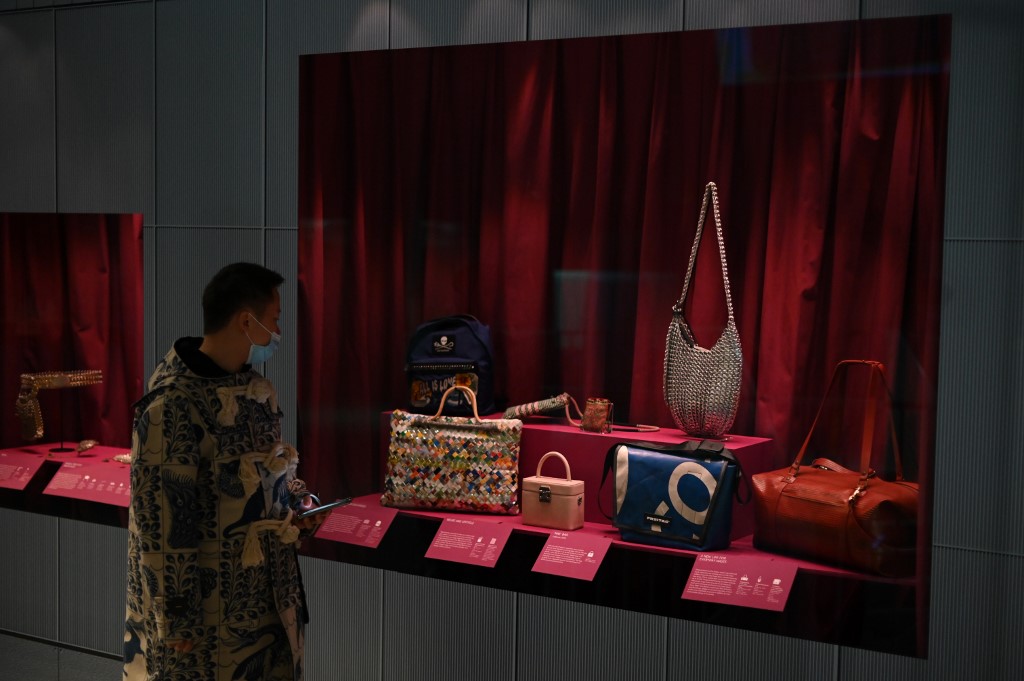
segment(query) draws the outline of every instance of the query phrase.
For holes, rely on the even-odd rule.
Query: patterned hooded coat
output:
[[[200,338],[184,338],[175,343],[151,377],[146,395],[136,404],[132,451],[124,679],[129,680],[225,681],[239,679],[301,680],[305,602],[295,549],[298,531],[290,521],[305,487],[294,477],[298,458],[294,448],[280,441],[280,413],[273,384],[246,365],[238,374],[226,373],[199,351]],[[164,644],[179,639],[192,640],[195,648],[183,654]]]

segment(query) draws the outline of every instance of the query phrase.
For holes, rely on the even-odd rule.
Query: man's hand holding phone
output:
[[[351,503],[351,497],[310,507],[302,510],[297,513],[293,521],[299,528],[314,533],[330,514],[333,509]]]

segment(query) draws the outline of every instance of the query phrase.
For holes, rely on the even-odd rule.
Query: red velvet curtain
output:
[[[662,396],[662,360],[672,304],[680,294],[705,182],[713,179],[720,189],[731,288],[744,352],[744,386],[734,432],[774,438],[779,466],[789,462],[806,433],[836,361],[847,358],[875,358],[888,364],[910,477],[926,477],[934,433],[950,22],[948,16],[308,56],[301,60],[299,283],[299,429],[305,476],[356,494],[380,489],[380,411],[405,405],[404,353],[412,329],[426,319],[454,313],[472,313],[493,328],[499,403],[514,404],[561,393],[612,398],[618,419],[673,425]],[[725,323],[725,306],[713,230],[706,230],[688,313],[699,341],[710,346]]]
[[[43,442],[94,439],[107,446],[130,446],[133,402],[141,396],[143,384],[143,334],[142,215],[60,214],[0,214],[0,251],[4,302],[0,318],[0,446],[26,445],[14,408],[22,374],[58,370],[99,369],[103,371],[103,384],[77,388],[45,390],[39,392],[45,430]]]

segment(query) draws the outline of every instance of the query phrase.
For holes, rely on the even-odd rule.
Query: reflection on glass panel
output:
[[[873,485],[898,476],[888,434],[890,410],[906,478],[921,485],[909,528],[900,520],[866,530],[882,543],[900,535],[911,556],[908,570],[886,577],[820,548],[843,537],[826,533],[821,541],[768,543],[748,536],[732,540],[755,556],[794,555],[802,561],[786,613],[777,617],[679,600],[680,583],[658,571],[687,574],[694,558],[609,558],[627,574],[647,574],[677,592],[653,597],[625,585],[574,596],[585,601],[912,655],[925,655],[930,544],[930,476],[934,438],[950,25],[948,16],[688,32],[308,56],[301,60],[299,438],[310,477],[336,481],[348,495],[373,494],[383,488],[388,431],[382,412],[411,408],[407,342],[426,319],[469,313],[488,326],[493,342],[493,382],[497,410],[568,392],[580,402],[598,396],[613,402],[615,422],[656,424],[664,442],[700,433],[671,412],[665,394],[666,338],[676,309],[695,354],[721,346],[735,321],[739,393],[725,445],[759,437],[766,454],[746,476],[788,468],[802,447],[838,362],[863,358],[884,364],[889,394],[854,377],[836,388],[849,405],[808,443],[807,462],[824,457],[866,476],[853,500],[879,493]],[[716,183],[720,210],[701,202],[711,181]],[[536,458],[524,435],[520,476]],[[550,594],[526,578],[514,588]],[[598,497],[598,476],[585,482],[591,499]]]
[[[142,215],[137,215],[0,213],[0,259],[2,263],[4,304],[0,316],[0,414],[0,446],[13,447],[36,442],[64,441],[74,447],[86,440],[107,446],[126,447],[130,444],[132,404],[142,392],[143,316],[142,243]],[[20,392],[26,418],[31,416],[32,424],[22,423],[15,408]],[[22,374],[30,375],[23,389]]]

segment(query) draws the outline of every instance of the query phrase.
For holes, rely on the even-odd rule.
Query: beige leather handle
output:
[[[455,390],[461,390],[466,394],[472,407],[473,417],[477,422],[481,420],[477,410],[477,405],[474,392],[466,386],[454,385],[444,392],[440,400],[438,411],[431,418],[435,419],[440,417],[443,411],[444,405],[450,394]]]
[[[545,461],[550,457],[554,456],[560,459],[564,465],[566,474],[566,480],[572,480],[571,472],[569,463],[565,457],[560,453],[556,451],[551,451],[542,456],[538,464],[536,476],[542,476],[542,468]]]

